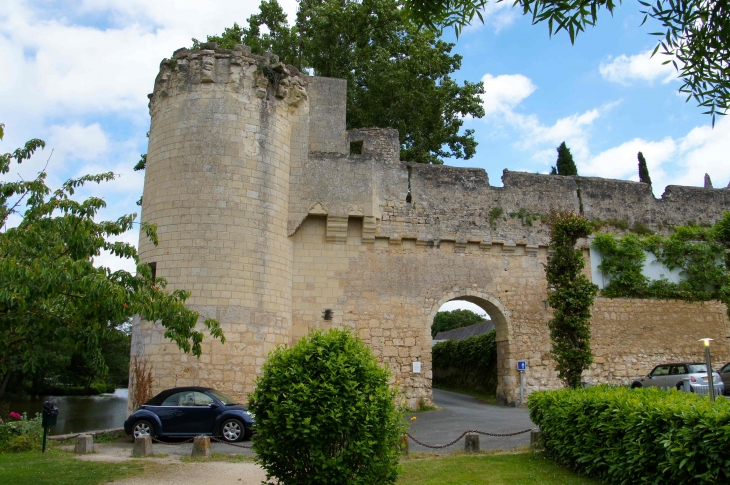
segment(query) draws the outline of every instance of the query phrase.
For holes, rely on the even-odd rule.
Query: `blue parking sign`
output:
[[[517,363],[517,367],[518,371],[525,371],[526,369],[526,361],[524,360],[519,360]]]

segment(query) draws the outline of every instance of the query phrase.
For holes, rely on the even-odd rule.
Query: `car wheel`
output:
[[[245,434],[245,429],[243,425],[240,420],[234,419],[228,419],[222,423],[221,428],[221,434],[223,439],[228,442],[234,442],[239,441],[244,438]]]
[[[141,420],[136,422],[133,428],[132,434],[134,438],[149,437],[154,437],[154,429],[152,425],[149,421]]]
[[[643,386],[639,383],[635,382],[631,385],[631,389],[643,388],[641,387]]]

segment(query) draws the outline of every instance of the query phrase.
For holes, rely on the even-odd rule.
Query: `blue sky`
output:
[[[647,34],[658,26],[641,24],[638,1],[618,6],[614,18],[603,12],[596,27],[580,35],[574,47],[563,32],[550,39],[546,25],[534,26],[507,2],[488,6],[485,23],[466,28],[453,50],[465,58],[456,79],[485,82],[485,118],[466,120],[465,127],[474,129],[479,145],[474,159],[448,161],[453,165],[485,168],[493,185],[501,185],[502,169],[547,173],[556,158],[555,148],[564,140],[572,150],[581,175],[638,180],[636,154],[642,150],[647,159],[657,198],[668,184],[702,185],[704,174],[709,173],[716,187],[727,187],[729,179],[730,120],[720,119],[712,130],[709,117],[677,91],[680,85],[671,66],[662,66],[660,56],[648,57],[657,40]],[[238,2],[175,0],[129,0],[37,1],[5,0],[0,16],[0,121],[7,127],[0,151],[11,151],[33,136],[47,141],[47,149],[11,175],[31,177],[49,160],[49,180],[52,187],[70,177],[109,170],[120,175],[117,181],[83,192],[104,196],[108,204],[103,216],[110,219],[139,209],[134,203],[142,192],[143,174],[131,170],[145,149],[148,125],[147,94],[151,91],[160,60],[180,47],[189,46],[191,37],[204,39],[206,34],[219,33],[235,21],[241,23],[258,10],[258,0]],[[293,19],[297,1],[283,0],[282,4]],[[114,267],[131,267],[103,256],[99,261]],[[130,233],[122,239],[136,243],[138,235]],[[455,41],[453,33],[447,32],[445,38]]]

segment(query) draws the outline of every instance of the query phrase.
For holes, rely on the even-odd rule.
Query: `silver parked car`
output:
[[[631,386],[633,388],[645,387],[658,387],[664,389],[676,389],[682,391],[684,390],[701,394],[708,394],[709,390],[707,371],[707,366],[703,363],[670,363],[656,366],[648,375],[633,382]],[[725,391],[725,386],[718,373],[713,371],[713,382],[716,395],[722,395]]]

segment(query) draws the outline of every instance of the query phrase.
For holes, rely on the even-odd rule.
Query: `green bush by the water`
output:
[[[433,373],[433,384],[438,387],[440,386],[455,389],[468,390],[485,394],[496,394],[497,380],[497,365],[496,332],[493,330],[485,334],[474,336],[460,341],[449,340],[436,344],[432,351]]]
[[[582,473],[600,478],[604,483],[619,484],[721,484],[730,483],[730,402],[720,398],[714,403],[699,395],[656,389],[631,389],[620,387],[599,386],[587,389],[534,392],[529,397],[527,403],[532,421],[540,427],[546,451],[556,461]]]
[[[40,447],[43,431],[41,421],[41,417],[38,413],[35,418],[28,418],[27,414],[23,413],[19,420],[7,415],[0,419],[0,449],[12,451],[16,452],[21,451],[29,451]]]
[[[254,391],[250,396],[249,408],[256,416],[257,431],[253,439],[257,458],[269,475],[283,485],[348,485],[393,484],[397,477],[400,440],[404,431],[402,417],[394,402],[395,392],[389,386],[390,373],[378,364],[369,347],[346,331],[334,329],[326,333],[312,332],[291,348],[280,348],[270,354]]]

